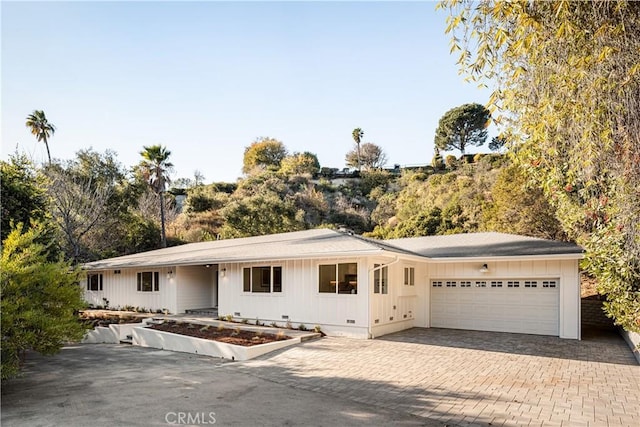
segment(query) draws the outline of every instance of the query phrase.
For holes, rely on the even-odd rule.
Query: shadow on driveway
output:
[[[375,340],[409,343],[495,352],[593,362],[618,364],[623,365],[638,365],[624,339],[615,331],[595,329],[589,329],[583,330],[583,339],[579,341],[547,336],[449,329],[427,328],[414,328],[377,338]]]

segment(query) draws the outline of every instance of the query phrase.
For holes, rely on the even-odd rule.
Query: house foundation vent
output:
[[[351,319],[347,319],[346,323],[349,324],[355,324],[355,320]]]

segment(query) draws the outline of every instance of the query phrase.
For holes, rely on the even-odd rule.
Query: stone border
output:
[[[226,359],[242,361],[251,359],[273,351],[293,345],[301,342],[301,336],[295,337],[285,340],[251,346],[247,347],[210,340],[182,335],[151,329],[140,326],[132,329],[132,337],[133,345],[155,348],[166,350],[226,358]]]

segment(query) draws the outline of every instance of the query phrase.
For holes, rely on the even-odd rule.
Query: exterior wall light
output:
[[[489,269],[488,270],[488,266],[486,263],[482,265],[479,270],[480,273],[487,273]]]
[[[170,269],[167,273],[167,279],[169,279],[170,280],[173,276],[173,271],[171,270]]]
[[[220,271],[221,278],[222,276],[223,278],[226,277],[226,268],[222,268]]]

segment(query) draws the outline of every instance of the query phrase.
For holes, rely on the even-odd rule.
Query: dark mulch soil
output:
[[[224,328],[220,329],[215,326],[208,326],[189,323],[180,323],[173,321],[169,321],[163,323],[150,326],[151,329],[183,335],[217,341],[232,344],[244,346],[251,346],[289,339],[289,336],[264,333],[260,334],[255,332],[245,330]]]

